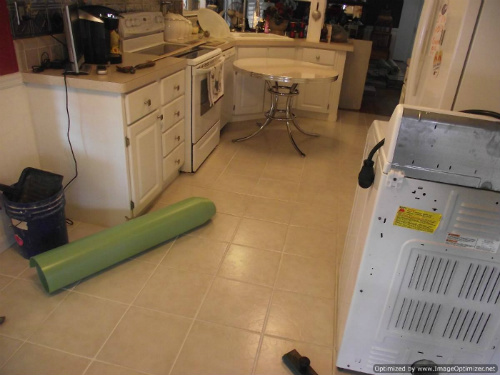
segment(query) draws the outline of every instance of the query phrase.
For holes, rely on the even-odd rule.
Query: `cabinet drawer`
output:
[[[184,141],[184,120],[181,120],[171,128],[162,134],[162,149],[163,157],[167,156],[175,147]]]
[[[321,64],[328,65],[334,65],[336,52],[335,51],[325,50],[314,49],[304,48],[303,53],[303,61]]]
[[[165,78],[160,81],[161,89],[161,104],[169,103],[169,102],[185,93],[185,71],[183,70],[169,76]]]
[[[150,113],[159,107],[160,102],[159,97],[159,84],[156,82],[125,95],[125,110],[126,112],[127,124],[131,124],[140,118]]]
[[[185,97],[183,95],[172,102],[162,107],[161,114],[163,116],[162,121],[162,132],[167,130],[180,120],[184,118],[185,109],[184,104]]]
[[[185,158],[184,147],[184,142],[183,142],[173,150],[168,156],[163,159],[163,182],[171,181],[173,180],[172,176],[175,176],[184,163]]]

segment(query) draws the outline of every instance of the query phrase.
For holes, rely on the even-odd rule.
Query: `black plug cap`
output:
[[[373,166],[374,166],[374,162],[372,160],[366,159],[363,161],[363,165],[360,172],[359,171],[358,179],[358,183],[361,188],[366,189],[370,187],[373,183],[374,182],[375,174]]]

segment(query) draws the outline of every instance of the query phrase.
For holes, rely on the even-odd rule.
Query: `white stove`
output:
[[[201,46],[199,45],[189,48],[190,42],[180,43],[164,42],[165,21],[161,12],[141,12],[139,13],[125,13],[119,23],[122,51],[145,55],[155,60],[167,57],[181,58],[185,59],[188,66],[186,70],[185,117],[185,137],[186,141],[185,162],[182,171],[187,172],[195,172],[218,144],[220,138],[221,94],[222,80],[223,74],[221,74],[224,60],[220,49]],[[214,100],[213,91],[218,92]]]

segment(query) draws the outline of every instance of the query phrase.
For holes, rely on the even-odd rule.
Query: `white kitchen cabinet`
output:
[[[131,199],[133,211],[140,212],[161,192],[163,179],[162,178],[162,154],[160,112],[157,110],[127,127],[127,143],[129,162],[129,167],[131,182]]]
[[[68,78],[68,108],[71,121],[69,125],[66,110],[66,95],[64,86],[28,83],[27,88],[41,168],[63,175],[65,185],[75,174],[75,167],[67,137],[68,127],[72,146],[78,165],[78,176],[65,191],[67,217],[76,220],[106,226],[116,225],[141,214],[161,192],[163,188],[177,177],[184,158],[184,69],[171,75],[153,79],[138,89],[124,94],[72,87],[71,80],[80,78]]]
[[[328,118],[332,120],[336,120],[337,116],[340,92],[346,55],[345,51],[324,50],[311,48],[303,48],[297,56],[303,61],[331,66],[339,72],[339,78],[334,83],[312,83],[299,85],[299,94],[295,103],[295,108],[306,111],[328,114]]]

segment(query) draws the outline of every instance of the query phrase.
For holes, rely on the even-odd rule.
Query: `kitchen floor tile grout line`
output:
[[[175,358],[169,371],[167,375],[171,375],[175,367],[190,334],[200,312],[207,297],[210,292],[213,285],[215,281],[218,276],[220,270],[229,250],[233,240],[239,227],[241,223],[242,218],[239,218],[238,223],[232,234],[230,241],[226,243],[226,248],[223,255],[220,260],[218,265],[217,270],[212,277],[210,284],[206,290],[200,303],[199,304],[191,323],[188,329]]]
[[[276,285],[278,280],[282,264],[284,255],[283,250],[281,253],[280,260],[273,284],[272,291],[268,304],[260,336],[256,354],[252,368],[251,374],[254,375],[257,368],[259,357],[260,359],[260,354],[262,347],[263,341],[264,339],[268,321],[270,316],[275,293],[276,289]],[[287,228],[287,234],[289,229]],[[283,247],[284,249],[284,244]]]
[[[149,281],[151,279],[163,260],[167,255],[179,237],[180,236],[176,236],[174,240],[171,242],[169,247],[158,263],[151,272],[148,278],[144,282],[141,288],[137,293],[124,312],[113,328],[110,332],[108,336],[100,347],[94,355],[92,359],[89,363],[86,368],[82,373],[82,375],[85,375],[92,364],[96,361],[98,356],[120,324],[126,315],[130,310],[133,306],[133,304],[144,289]]]

